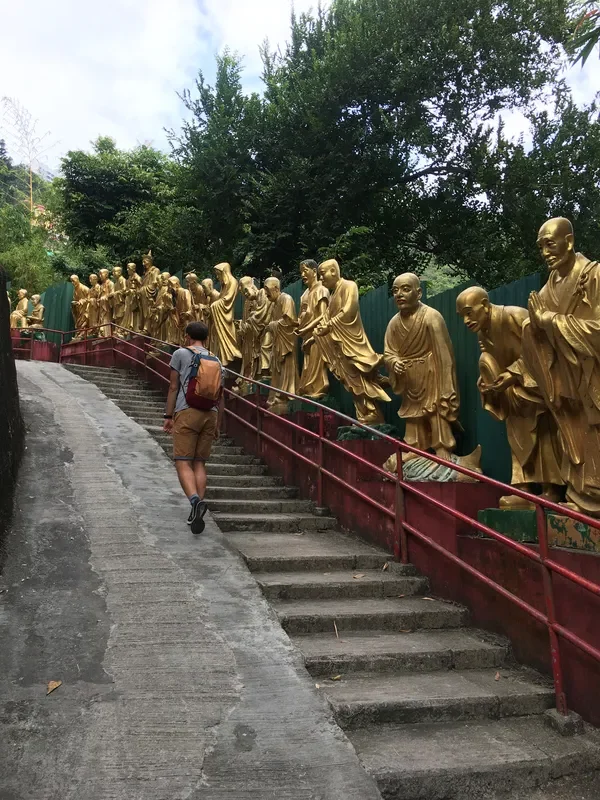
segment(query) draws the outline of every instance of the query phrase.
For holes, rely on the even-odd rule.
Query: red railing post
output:
[[[87,329],[85,329],[84,334],[84,365],[87,365],[88,359],[88,342],[89,342]]]
[[[536,519],[539,549],[541,560],[540,565],[542,573],[548,632],[550,645],[552,669],[556,699],[556,705],[558,712],[566,716],[568,712],[566,697],[564,690],[563,676],[560,651],[560,642],[554,626],[557,622],[553,592],[553,584],[551,571],[546,562],[549,557],[549,551],[547,535],[547,524],[545,512],[542,506],[536,504]]]
[[[403,476],[402,453],[400,445],[396,448],[397,465],[395,495],[394,522],[394,553],[395,559],[400,561],[405,564],[408,563],[408,540],[406,530],[404,526],[405,514],[404,491],[402,486]]]
[[[255,386],[255,390],[254,395],[255,395],[256,417],[256,437],[257,456],[260,457],[261,455],[261,435],[262,431],[260,411],[260,386]]]
[[[324,506],[323,497],[323,450],[324,452],[323,442],[325,434],[324,413],[324,408],[320,405],[319,412],[319,429],[318,452],[318,465],[317,488],[317,504],[320,509]]]

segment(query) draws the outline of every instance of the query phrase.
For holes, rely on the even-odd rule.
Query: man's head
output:
[[[335,288],[341,277],[341,272],[337,260],[333,259],[329,259],[321,263],[318,268],[318,274],[323,284],[327,289],[331,290]]]
[[[392,288],[392,293],[399,311],[406,314],[416,311],[422,296],[420,281],[417,275],[413,273],[405,273],[400,275],[394,280]]]
[[[122,267],[118,265],[113,268],[112,272],[113,276],[115,279],[119,279],[122,275]]]
[[[238,291],[247,299],[254,299],[258,294],[258,289],[254,283],[254,279],[250,276],[245,276],[240,279],[238,286]]]
[[[136,273],[136,269],[137,269],[135,262],[129,262],[127,265],[127,270],[130,277],[134,274]]]
[[[318,266],[317,262],[311,259],[306,259],[300,263],[299,270],[303,283],[308,286],[312,286],[317,279],[318,271]]]
[[[208,326],[203,322],[194,321],[189,323],[186,327],[185,332],[186,337],[188,338],[190,343],[199,342],[204,344],[208,338],[209,334]]]
[[[272,277],[268,277],[264,282],[264,286],[265,292],[269,301],[274,302],[278,299],[281,293],[280,283],[279,279]]]
[[[480,287],[469,287],[458,295],[456,302],[456,308],[457,312],[462,318],[467,328],[474,333],[478,333],[488,327],[491,310],[491,306],[488,294],[486,290]]]
[[[79,277],[76,275],[71,275],[69,280],[74,285],[72,286],[77,287],[79,285],[80,281]]]
[[[542,225],[538,233],[537,244],[541,254],[549,270],[569,270],[575,262],[574,239],[574,234],[571,222],[567,218],[558,217],[549,220]]]

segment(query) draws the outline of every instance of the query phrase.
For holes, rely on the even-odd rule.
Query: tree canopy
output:
[[[469,278],[493,287],[539,269],[535,243],[537,229],[548,215],[565,214],[573,218],[581,248],[593,254],[600,248],[600,126],[596,104],[582,109],[575,106],[561,77],[573,24],[567,0],[349,0],[334,0],[329,10],[292,17],[289,42],[281,53],[262,48],[264,94],[244,94],[241,61],[228,51],[218,57],[214,87],[200,73],[194,87],[181,95],[189,115],[179,131],[169,131],[172,150],[168,156],[146,146],[122,152],[111,139],[98,138],[91,152],[73,151],[65,157],[57,187],[56,214],[72,245],[117,261],[138,257],[149,246],[163,268],[207,270],[220,260],[229,260],[236,270],[262,276],[279,267],[286,281],[295,277],[301,259],[336,257],[364,289],[380,284],[399,270],[444,276],[443,281]],[[516,142],[507,135],[502,119],[516,112],[529,122],[530,132]]]

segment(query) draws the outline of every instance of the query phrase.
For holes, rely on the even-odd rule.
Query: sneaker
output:
[[[191,508],[190,513],[187,520],[187,525],[191,525],[193,520],[195,516],[195,505],[192,505]]]
[[[207,509],[207,504],[202,500],[195,503],[190,514],[191,526],[192,533],[196,535],[202,533],[205,528],[205,523],[203,518]]]

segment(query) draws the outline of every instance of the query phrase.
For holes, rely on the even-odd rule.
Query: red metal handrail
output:
[[[323,506],[323,477],[345,486],[347,491],[394,521],[394,556],[405,563],[408,559],[408,535],[426,545],[518,607],[548,630],[557,709],[563,714],[568,713],[564,689],[560,650],[560,636],[600,663],[600,651],[557,622],[553,594],[552,573],[556,573],[595,595],[600,597],[600,585],[586,579],[551,559],[544,511],[551,511],[600,530],[600,521],[578,512],[506,484],[408,445],[313,400],[281,390],[227,369],[229,375],[254,386],[254,400],[249,399],[226,388],[224,394],[249,407],[255,415],[254,424],[228,408],[224,408],[225,416],[256,432],[258,453],[263,440],[279,448],[289,456],[317,471],[317,504]],[[402,456],[403,452],[412,453],[449,468],[476,481],[524,499],[535,505],[539,552],[509,538],[437,499],[433,498],[402,477]],[[535,608],[406,521],[404,513],[404,495],[405,491],[451,517],[466,524],[540,566],[543,581],[545,613]],[[391,510],[323,466],[326,447],[343,453],[346,458],[388,480],[395,479],[380,467],[325,437],[325,414],[332,415],[337,420],[362,429],[393,446],[397,459],[395,507]],[[319,414],[319,432],[312,431],[260,405],[260,390],[271,391],[313,407]],[[143,341],[143,347],[128,339],[127,348],[137,354],[116,348],[123,338],[105,337],[110,343],[108,349],[157,376],[166,384],[169,378],[148,366],[149,344],[172,348],[168,343],[111,324],[110,333],[116,329]],[[317,441],[317,461],[301,453],[263,430],[262,418],[276,418],[291,431],[296,431]],[[72,333],[87,333],[88,329],[63,333],[61,355],[64,349],[64,337]]]

